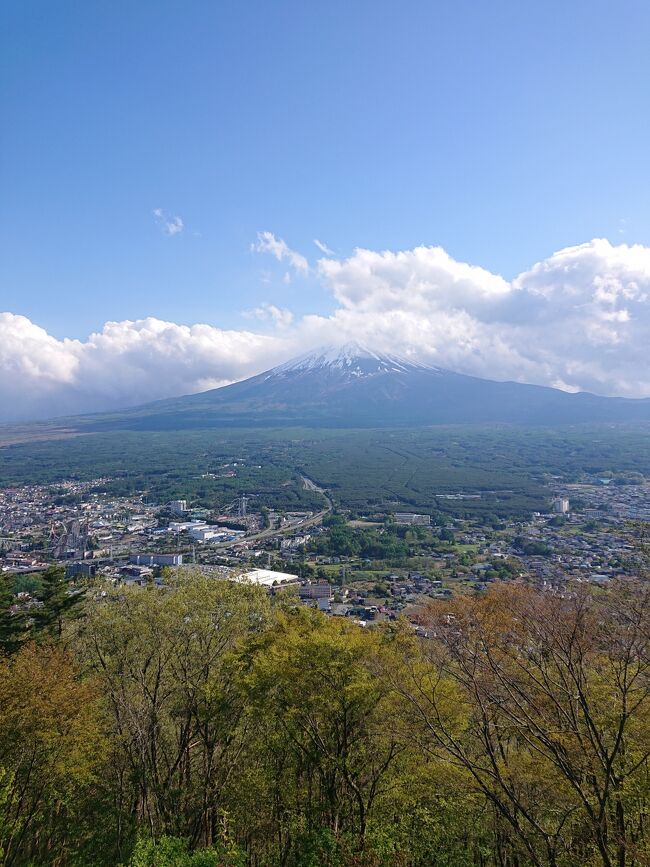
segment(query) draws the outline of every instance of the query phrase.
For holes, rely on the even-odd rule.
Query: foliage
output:
[[[249,700],[263,715],[271,751],[267,758],[269,770],[281,786],[276,791],[277,808],[284,816],[302,812],[308,830],[329,828],[337,839],[343,833],[354,838],[356,848],[362,851],[370,821],[387,784],[387,778],[403,751],[387,725],[393,710],[392,696],[375,674],[379,659],[389,651],[379,634],[366,635],[353,624],[325,617],[302,609],[278,618],[277,624],[259,638],[247,679]],[[282,756],[282,768],[277,763],[278,756]]]
[[[0,572],[0,655],[13,653],[18,649],[24,636],[25,628],[24,618],[20,612],[12,610],[15,601],[11,577],[6,573]]]
[[[93,801],[97,777],[103,765],[105,738],[97,693],[93,682],[80,679],[78,670],[70,654],[61,648],[28,644],[17,654],[0,662],[0,848],[6,865],[55,864],[71,844],[71,837],[77,835],[76,844],[81,847],[84,842],[79,837],[85,803]]]
[[[65,569],[61,566],[54,565],[47,568],[41,575],[41,587],[38,598],[42,606],[34,611],[34,628],[36,633],[44,634],[50,638],[62,636],[64,621],[76,615],[82,600],[82,593],[65,578]]]
[[[39,573],[28,573],[26,574],[17,574],[13,576],[13,590],[14,594],[25,592],[33,595],[37,597],[43,588],[43,583]]]
[[[470,774],[477,791],[482,793],[497,815],[501,834],[508,836],[501,856],[515,857],[537,865],[625,864],[647,846],[637,823],[647,808],[650,749],[650,629],[650,587],[621,583],[602,595],[583,588],[565,597],[537,593],[527,588],[499,587],[481,600],[465,598],[442,611],[431,608],[429,626],[438,638],[427,646],[424,656],[414,658],[398,688],[407,701],[407,714],[423,751],[446,755]]]
[[[60,628],[0,659],[0,863],[6,867],[114,867],[317,867],[643,867],[650,862],[650,834],[645,826],[650,803],[650,584],[628,580],[597,589],[578,587],[565,594],[541,593],[514,583],[498,583],[480,595],[433,602],[421,615],[423,639],[402,621],[363,629],[347,619],[331,618],[252,588],[181,570],[163,587],[113,588],[83,599],[74,618],[62,617]]]
[[[83,628],[82,651],[105,694],[112,719],[110,728],[116,747],[112,770],[119,803],[117,821],[126,836],[145,822],[154,836],[167,835],[188,837],[191,845],[212,846],[222,833],[220,804],[247,738],[244,703],[236,674],[235,650],[240,641],[262,629],[267,615],[267,598],[256,588],[194,576],[190,579],[181,572],[166,589],[121,588],[109,593],[102,605],[93,607]]]
[[[129,867],[243,867],[245,862],[243,854],[232,844],[213,846],[192,852],[189,847],[187,840],[169,836],[164,836],[157,842],[149,838],[142,838],[137,841],[133,854],[129,862]]]
[[[322,495],[305,487],[302,473],[329,490],[337,505],[357,511],[427,511],[439,524],[442,513],[466,517],[487,516],[492,524],[505,516],[525,516],[548,505],[547,479],[552,475],[568,481],[606,476],[608,467],[615,466],[617,479],[635,482],[643,475],[650,478],[650,442],[647,425],[609,425],[556,428],[526,428],[490,426],[441,426],[419,429],[348,431],[289,428],[277,430],[231,429],[209,430],[198,428],[180,431],[94,431],[89,428],[84,436],[19,443],[0,449],[0,474],[5,485],[110,477],[102,488],[118,496],[146,492],[161,503],[181,497],[210,509],[230,504],[240,493],[256,492],[256,505],[277,508],[321,508]],[[451,500],[445,496],[462,492],[480,494],[480,498]]]
[[[350,527],[338,516],[333,516],[328,524],[329,532],[315,540],[310,548],[316,552],[332,556],[358,556],[369,559],[396,561],[407,557],[409,553],[409,545],[400,537],[402,528],[391,527],[385,531],[354,529]]]
[[[524,554],[531,556],[549,556],[551,552],[550,547],[545,543],[539,540],[526,538],[518,535],[513,541],[513,546]]]

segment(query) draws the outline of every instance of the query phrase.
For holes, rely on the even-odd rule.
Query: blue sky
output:
[[[155,318],[183,325],[206,323],[218,329],[272,331],[277,320],[259,321],[243,313],[269,303],[292,312],[295,324],[305,314],[329,317],[354,302],[316,267],[318,238],[344,261],[359,247],[372,251],[410,251],[421,245],[442,247],[455,262],[475,264],[510,281],[559,250],[603,237],[615,245],[650,245],[650,5],[644,0],[539,0],[428,0],[300,0],[58,2],[16,0],[4,7],[0,37],[0,190],[0,309],[43,329],[48,340],[86,339],[106,322]],[[528,379],[620,393],[637,393],[639,384],[541,368]],[[301,271],[251,248],[266,230],[309,259],[310,269]],[[224,381],[239,373],[214,369],[192,381]],[[182,231],[164,232],[165,222],[182,221]],[[23,330],[9,334],[17,345],[25,340]],[[72,377],[73,361],[65,361],[65,376]]]
[[[260,281],[260,271],[271,271],[273,302],[299,311],[328,311],[332,298],[313,280],[282,284],[282,269],[249,252],[257,231],[271,230],[307,255],[315,257],[314,237],[345,255],[355,247],[399,249],[438,243],[454,256],[510,277],[557,249],[598,235],[647,243],[650,233],[648,166],[650,155],[650,5],[646,2],[385,2],[245,2],[21,2],[5,6],[2,39],[2,308],[25,315],[58,336],[82,336],[109,320],[152,315],[183,322],[205,321],[235,327],[241,310],[268,299],[271,289]],[[165,237],[151,218],[154,207],[184,219],[184,232]]]

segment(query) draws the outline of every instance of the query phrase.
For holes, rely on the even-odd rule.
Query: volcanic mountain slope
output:
[[[497,382],[459,374],[414,362],[395,355],[376,352],[357,344],[341,346],[319,349],[248,379],[210,391],[157,402],[122,412],[96,416],[86,419],[92,428],[167,429],[230,426],[261,426],[302,425],[318,427],[383,427],[477,423],[504,423],[544,425],[591,422],[650,421],[650,401],[602,397],[587,393],[571,394],[551,388],[511,382]]]

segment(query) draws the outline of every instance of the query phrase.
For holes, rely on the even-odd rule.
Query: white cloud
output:
[[[287,328],[294,322],[294,316],[292,312],[285,308],[281,308],[269,303],[264,303],[259,306],[243,313],[246,318],[254,318],[263,321],[269,321],[282,328]]]
[[[335,255],[334,251],[329,248],[325,243],[317,239],[313,239],[313,242],[318,249],[325,254],[331,256]]]
[[[279,262],[286,261],[295,270],[301,273],[305,274],[309,272],[309,265],[307,259],[300,253],[291,249],[284,240],[277,238],[271,231],[258,232],[257,241],[250,247],[254,252],[267,253],[273,256]]]
[[[219,386],[258,371],[266,365],[285,358],[285,343],[276,338],[247,331],[225,331],[206,324],[186,326],[151,318],[135,321],[107,322],[100,332],[93,333],[85,340],[58,340],[24,317],[2,312],[0,316],[0,418],[6,420],[45,417],[132,405],[169,396],[200,391]]]
[[[510,281],[483,268],[456,261],[439,247],[420,247],[399,252],[357,249],[346,259],[322,258],[315,274],[332,293],[337,305],[331,316],[312,314],[296,320],[290,311],[266,302],[247,314],[265,323],[271,334],[222,329],[206,324],[186,326],[151,318],[137,321],[111,322],[84,340],[58,340],[26,318],[9,313],[0,314],[0,416],[7,420],[110,408],[209,388],[253,374],[312,346],[351,338],[480,377],[515,380],[613,395],[650,396],[650,247],[595,240],[554,253]],[[273,237],[259,239],[265,245],[280,245],[276,259],[289,260],[282,242]]]
[[[338,310],[330,318],[311,317],[311,328],[318,330],[334,325],[334,331],[361,334],[368,341],[409,350],[437,364],[480,376],[517,380],[627,396],[650,395],[650,365],[645,354],[650,343],[650,248],[639,245],[612,245],[608,240],[599,239],[561,250],[509,281],[484,269],[454,260],[440,247],[422,247],[396,253],[358,249],[346,260],[321,259],[318,270],[340,304]]]
[[[184,222],[180,216],[166,216],[164,212],[161,208],[157,208],[152,211],[154,219],[164,234],[171,236],[181,233],[184,229]]]

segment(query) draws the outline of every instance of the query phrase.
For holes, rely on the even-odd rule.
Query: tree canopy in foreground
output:
[[[271,600],[260,590],[186,572],[163,588],[115,588],[69,605],[57,586],[57,618],[40,617],[18,631],[4,618],[9,640],[0,661],[0,862],[8,867],[34,865],[184,865],[418,867],[564,867],[570,865],[632,867],[650,864],[647,812],[650,801],[650,585],[631,581],[554,596],[514,584],[497,585],[483,595],[432,604],[422,615],[425,640],[401,623],[364,629],[346,619],[328,618],[293,604],[290,595]]]

